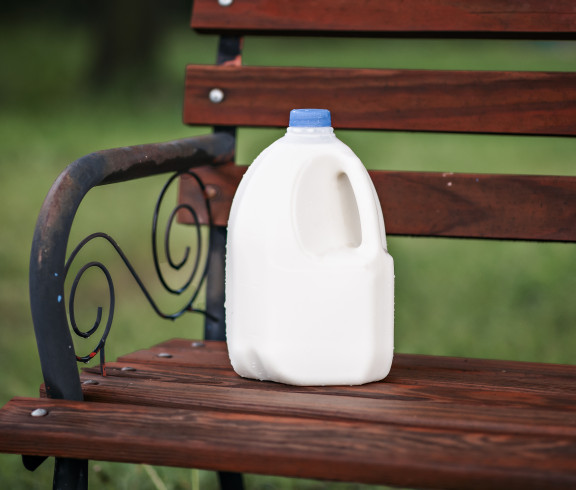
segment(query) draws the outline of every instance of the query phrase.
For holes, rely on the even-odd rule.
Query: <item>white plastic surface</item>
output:
[[[383,379],[389,372],[393,356],[394,294],[393,259],[387,252],[384,223],[376,191],[364,166],[352,151],[334,135],[331,127],[316,128],[288,128],[287,134],[262,152],[245,174],[234,198],[229,221],[226,264],[226,308],[227,340],[232,366],[240,376],[297,385],[355,385]]]

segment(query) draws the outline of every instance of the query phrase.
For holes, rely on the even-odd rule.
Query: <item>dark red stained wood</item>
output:
[[[462,1],[440,0],[317,0],[313,2],[300,1],[280,2],[276,0],[240,0],[225,8],[212,0],[194,1],[192,27],[204,30],[266,32],[278,31],[287,32],[305,32],[320,31],[344,34],[413,32],[440,33],[498,34],[531,33],[539,34],[554,33],[566,33],[568,38],[574,36],[576,29],[576,8],[572,0],[530,0],[521,2],[514,0],[476,0]]]
[[[213,223],[218,226],[227,226],[232,201],[237,188],[247,168],[246,166],[240,166],[232,164],[194,169],[194,173],[198,175],[206,186],[206,194],[210,197],[210,205]],[[209,222],[203,194],[199,192],[196,182],[190,176],[183,175],[180,181],[179,202],[189,204],[196,212],[200,224],[208,224]],[[180,222],[191,224],[192,222],[189,213],[181,212],[178,217]]]
[[[508,376],[501,376],[502,373],[515,376],[518,382],[524,385],[524,388],[546,392],[551,390],[568,395],[576,395],[576,365],[572,366],[544,363],[437,356],[410,354],[395,354],[393,364],[394,372],[399,369],[409,373],[405,377],[412,378],[416,372],[425,373],[435,372],[434,376],[449,382],[455,377],[461,380],[461,373],[468,373],[477,385],[477,378],[483,374],[494,375],[494,379],[489,383],[493,387]],[[222,341],[202,341],[177,338],[173,338],[146,349],[127,354],[118,360],[130,360],[145,359],[145,364],[157,363],[170,369],[174,368],[173,360],[185,367],[215,369],[232,371],[226,343]],[[175,358],[157,358],[156,352],[165,352],[174,354]],[[536,379],[545,380],[547,384],[542,384]],[[172,363],[167,367],[166,362]],[[557,381],[562,384],[556,386]]]
[[[104,403],[116,403],[177,408],[221,410],[255,414],[367,422],[378,424],[392,424],[419,427],[491,432],[501,434],[509,433],[563,435],[576,438],[576,410],[562,410],[556,407],[549,409],[525,406],[520,409],[496,404],[460,404],[456,395],[451,403],[440,403],[432,397],[428,399],[410,400],[350,396],[352,392],[331,395],[332,388],[323,392],[309,393],[294,391],[280,391],[211,385],[182,384],[146,380],[142,379],[137,383],[132,379],[113,377],[90,376],[86,378],[97,384],[85,384],[83,390],[86,400]],[[252,384],[263,384],[252,380]]]
[[[184,122],[190,124],[213,125],[266,126],[287,126],[289,110],[300,107],[320,107],[332,110],[332,121],[335,128],[459,132],[559,135],[576,135],[576,73],[552,72],[521,72],[402,70],[222,66],[189,65],[187,71]],[[219,105],[209,101],[209,91],[217,86],[226,95]]]
[[[123,356],[122,361],[108,364],[104,379],[92,368],[85,371],[81,378],[93,382],[82,385],[87,402],[15,399],[0,411],[0,451],[29,454],[143,463],[397,485],[424,488],[569,488],[576,484],[576,468],[573,463],[576,452],[576,366],[410,355],[396,355],[390,375],[385,381],[362,386],[318,387],[295,387],[240,378],[231,370],[225,342],[205,342],[203,346],[187,339],[173,339],[146,350]],[[47,417],[34,418],[29,415],[37,407],[49,410]],[[173,357],[157,357],[161,351]]]
[[[108,376],[140,380],[152,380],[170,383],[214,385],[221,387],[297,393],[346,396],[401,401],[486,405],[524,408],[531,407],[574,410],[576,406],[576,366],[507,361],[399,354],[395,356],[391,372],[384,383],[372,383],[364,386],[318,387],[295,387],[269,382],[257,382],[239,377],[233,372],[224,343],[212,342],[207,345],[202,356],[198,356],[198,349],[190,347],[192,342],[182,339],[174,339],[169,342],[124,356],[122,362],[106,364]],[[173,354],[172,358],[157,358],[158,351]],[[99,373],[97,367],[85,370],[87,376]],[[134,370],[121,370],[128,365]],[[200,362],[209,358],[209,362]]]
[[[229,370],[230,364],[225,362],[229,358],[223,342],[209,341],[204,343],[205,347],[196,347],[192,346],[193,341],[186,341],[182,344],[177,344],[171,341],[173,343],[162,344],[146,349],[136,351],[118,358],[118,363],[126,363],[139,362],[175,366],[191,366],[198,367],[219,368],[223,367]],[[170,357],[163,356],[168,353]]]
[[[469,237],[508,239],[563,241],[576,241],[576,177],[563,177],[508,175],[423,173],[395,172],[386,173],[372,172],[373,177],[386,218],[386,224],[391,234]]]
[[[546,369],[533,373],[518,372],[507,374],[501,371],[489,372],[443,372],[440,368],[415,371],[397,366],[399,362],[410,360],[410,356],[398,355],[392,371],[384,383],[374,383],[361,388],[344,386],[327,388],[319,387],[293,387],[270,382],[259,382],[238,377],[231,369],[213,369],[132,362],[128,365],[136,371],[121,371],[125,363],[108,363],[107,368],[107,378],[118,377],[137,381],[147,380],[184,385],[204,385],[235,389],[239,388],[271,392],[314,394],[405,402],[465,405],[503,407],[510,409],[538,408],[554,410],[576,410],[576,395],[573,390],[576,380],[575,368],[564,368],[564,377],[551,375]],[[84,374],[87,379],[98,375],[95,369],[90,369]],[[494,363],[488,362],[485,369],[495,368]],[[565,376],[566,372],[573,373],[569,379]],[[515,367],[519,370],[525,367],[521,364]]]
[[[576,485],[574,466],[576,439],[567,435],[515,434],[492,434],[481,431],[465,431],[297,417],[244,414],[208,410],[176,409],[117,404],[27,399],[13,399],[0,413],[1,450],[18,453],[132,462],[292,476],[376,483],[385,481],[392,484],[414,487],[473,488],[506,488],[569,488]],[[50,411],[46,417],[31,417],[30,412],[40,406]]]
[[[559,241],[576,241],[576,177],[569,177],[484,174],[464,174],[421,172],[369,171],[382,204],[387,234],[393,235],[406,235]],[[215,168],[200,168],[197,172],[213,190],[212,208],[217,225],[226,225],[234,192],[246,167],[228,165]],[[181,186],[181,200],[192,203],[195,208],[202,211],[203,203],[198,201],[196,190],[187,180],[183,180]],[[206,222],[206,216],[201,214],[201,221]]]

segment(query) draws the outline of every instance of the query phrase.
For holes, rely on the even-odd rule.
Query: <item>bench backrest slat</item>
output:
[[[576,135],[576,73],[542,72],[351,69],[238,66],[205,66],[191,65],[187,71],[187,84],[184,111],[184,122],[191,124],[286,127],[289,110],[296,107],[324,107],[332,109],[334,128],[527,134],[538,135]],[[214,87],[222,90],[225,99],[219,103],[210,102],[209,94]]]
[[[576,28],[576,4],[571,0],[470,0],[466,1],[440,0],[317,0],[313,2],[266,0],[248,0],[234,1],[228,6],[222,6],[215,0],[194,2],[192,27],[201,30],[256,32],[312,32],[335,33],[342,35],[386,35],[406,33],[430,36],[456,34],[460,36],[491,37],[557,37],[574,39]]]
[[[576,2],[572,0],[402,0],[317,0],[313,2],[265,0],[234,0],[226,6],[215,0],[195,0],[191,26],[202,32],[220,35],[234,49],[214,66],[190,65],[187,70],[184,120],[187,124],[230,127],[286,127],[291,108],[316,107],[331,109],[333,126],[338,129],[519,135],[523,138],[554,136],[576,137],[576,70],[552,67],[545,71],[521,71],[506,64],[501,71],[474,69],[487,65],[481,62],[459,70],[431,58],[424,69],[401,69],[385,61],[389,53],[383,51],[380,67],[362,66],[362,51],[357,61],[348,59],[340,65],[320,63],[323,67],[275,66],[297,58],[279,50],[289,49],[294,36],[315,35],[304,40],[314,46],[319,36],[447,38],[446,44],[459,43],[458,38],[501,38],[498,47],[512,39],[576,39]],[[390,171],[370,170],[381,200],[388,234],[555,241],[576,241],[576,177],[566,177],[414,172],[407,166]],[[211,189],[215,224],[226,226],[232,197],[245,169],[231,165],[217,171],[201,169]],[[243,67],[240,39],[247,35],[281,36],[276,42],[278,59],[267,63],[257,59]],[[320,47],[334,64],[341,40],[336,44],[321,42]],[[527,52],[539,51],[544,45],[535,42],[523,44]],[[347,41],[356,48],[380,40]],[[191,199],[184,180],[182,188],[186,200]],[[221,100],[209,96],[216,92],[222,96]],[[572,43],[557,45],[569,50]],[[364,162],[371,166],[381,162]],[[429,168],[443,171],[451,168]]]
[[[370,174],[378,193],[381,204],[385,211],[386,231],[388,235],[400,235],[552,241],[576,241],[576,177],[530,176],[522,175],[387,171],[377,171],[371,170]],[[228,220],[232,198],[246,168],[241,166],[227,165],[219,168],[200,168],[196,170],[203,180],[209,182],[215,192],[211,204],[214,224],[225,227]],[[199,210],[205,209],[196,188],[187,185],[185,180],[182,187],[182,198]],[[208,217],[200,210],[198,219],[203,223],[208,223]],[[181,218],[185,222],[191,218],[184,212]]]

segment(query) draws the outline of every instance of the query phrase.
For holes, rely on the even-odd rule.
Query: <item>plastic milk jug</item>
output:
[[[229,220],[226,259],[226,332],[230,358],[233,368],[240,376],[295,385],[355,385],[380,380],[389,373],[393,355],[394,287],[393,258],[388,254],[382,212],[375,189],[367,171],[359,158],[333,134],[329,110],[297,109],[290,112],[290,124],[285,135],[262,152],[248,169],[234,197]]]

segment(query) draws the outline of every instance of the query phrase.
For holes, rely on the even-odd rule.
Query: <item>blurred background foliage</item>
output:
[[[37,213],[50,186],[65,165],[90,152],[106,148],[169,140],[207,132],[210,128],[189,128],[181,123],[185,64],[215,62],[217,38],[197,35],[189,30],[190,1],[179,0],[147,0],[27,2],[5,1],[0,5],[0,192],[3,208],[0,219],[0,394],[1,405],[14,396],[36,396],[41,379],[29,309],[27,286],[28,257]],[[574,246],[564,244],[513,243],[389,237],[389,247],[396,265],[396,350],[403,352],[572,363],[576,346]],[[515,41],[363,39],[318,41],[307,38],[254,38],[245,39],[244,63],[405,68],[550,70],[576,71],[576,43]],[[480,172],[541,173],[575,175],[576,139],[502,136],[356,132],[342,131],[337,134],[354,149],[369,168]],[[149,233],[153,207],[165,178],[159,177],[119,186],[95,188],[78,213],[71,245],[93,231],[106,231],[117,239],[153,291],[159,291],[151,260]],[[119,305],[108,345],[107,358],[172,337],[201,335],[202,319],[198,317],[167,325],[157,320],[130,278],[107,248],[91,250],[113,270]],[[217,480],[211,472],[120,465],[92,462],[91,488],[214,488]],[[51,479],[50,462],[32,474],[23,469],[17,456],[0,455],[0,488],[49,488]],[[282,134],[281,130],[244,129],[239,133],[238,162],[248,164],[261,150]],[[82,282],[83,305],[87,312],[83,322],[91,323],[94,308],[106,300],[101,278]],[[324,483],[249,476],[249,488],[326,488]],[[77,346],[83,353],[92,347],[91,341]],[[342,484],[330,488],[349,489],[362,486]],[[187,238],[187,230],[179,231],[179,241]]]

